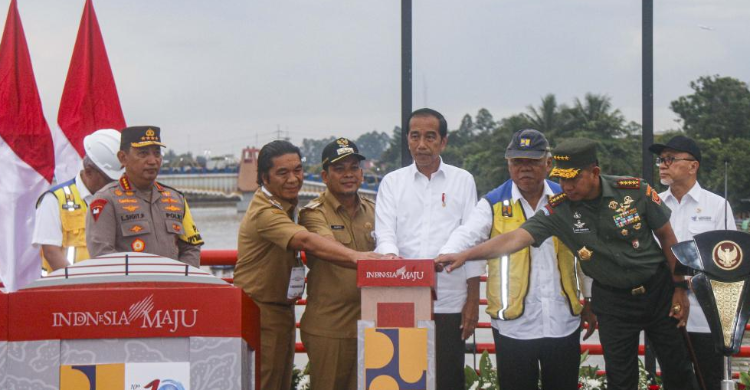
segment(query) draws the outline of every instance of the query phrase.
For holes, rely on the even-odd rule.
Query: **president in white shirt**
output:
[[[386,175],[379,187],[376,204],[376,218],[375,229],[377,244],[376,253],[396,255],[408,259],[431,259],[437,257],[439,250],[453,231],[466,221],[476,203],[476,187],[472,175],[467,171],[444,163],[440,156],[447,143],[447,123],[444,117],[435,110],[425,108],[412,112],[407,135],[409,148],[415,163]],[[484,272],[485,262],[472,262],[454,272],[438,274],[437,289],[437,301],[434,307],[436,331],[436,390],[464,389],[465,341],[473,332],[478,320],[479,290],[479,278]]]
[[[661,184],[669,186],[667,190],[658,195],[671,210],[670,222],[678,242],[690,240],[697,234],[714,230],[737,230],[731,208],[724,198],[702,188],[696,179],[702,158],[700,150],[694,140],[681,135],[673,138],[665,144],[655,144],[649,147],[650,151],[658,156],[657,162]],[[690,313],[687,324],[687,329],[698,363],[707,390],[720,390],[723,367],[723,355],[715,350],[705,315],[692,291],[688,289],[688,296],[690,303]]]

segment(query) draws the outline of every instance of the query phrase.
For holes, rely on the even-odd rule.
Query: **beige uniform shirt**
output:
[[[307,265],[310,269],[308,276],[308,302],[301,321],[301,331],[315,335],[336,338],[350,338],[357,337],[357,322],[360,318],[360,293],[357,287],[357,270],[341,267],[307,254]],[[318,198],[310,202],[300,213],[300,223],[310,231],[325,237],[331,237],[351,249],[365,252],[374,250],[375,244],[373,234],[375,209],[372,201],[360,197],[360,203],[357,213],[352,217],[333,195],[326,191]]]
[[[89,252],[92,257],[119,252],[140,252],[149,253],[181,261],[195,267],[200,266],[200,247],[203,243],[184,197],[177,190],[155,183],[147,192],[131,186],[124,174],[120,180],[107,185],[97,192],[90,204],[86,219],[86,241]]]
[[[292,268],[297,265],[296,252],[286,247],[293,236],[306,228],[296,224],[293,219],[295,205],[273,196],[262,187],[256,191],[240,226],[238,238],[238,259],[234,274],[234,284],[242,289],[255,300],[261,302],[287,305],[287,293]]]

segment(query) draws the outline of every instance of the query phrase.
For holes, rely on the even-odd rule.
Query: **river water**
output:
[[[205,243],[202,249],[237,249],[237,235],[243,214],[237,212],[236,207],[196,207],[191,209]],[[478,329],[476,333],[476,343],[493,343],[493,337],[490,329]],[[748,372],[748,359],[733,359],[734,372],[740,371]],[[604,363],[601,356],[590,356],[585,364],[593,366],[597,365],[604,370]],[[295,354],[295,366],[302,368],[307,364],[307,356],[303,354]],[[479,355],[466,354],[466,364],[473,367],[478,366]],[[588,344],[599,344],[598,333],[595,332],[592,337],[581,343]],[[490,322],[490,317],[480,307],[480,322]],[[299,321],[304,310],[304,306],[296,306],[297,321]],[[747,333],[743,345],[749,345]],[[481,288],[481,297],[485,299],[484,288]],[[491,358],[495,367],[494,354]],[[214,270],[217,275],[222,275],[218,272]],[[301,341],[298,334],[297,340]]]

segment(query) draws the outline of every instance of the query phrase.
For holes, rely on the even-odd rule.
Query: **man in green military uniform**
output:
[[[665,390],[697,389],[697,383],[683,342],[677,327],[685,325],[689,312],[685,278],[673,274],[676,259],[670,249],[676,240],[669,221],[670,211],[661,201],[656,191],[641,179],[601,175],[596,154],[596,142],[584,139],[571,139],[560,144],[553,155],[556,165],[549,176],[559,178],[564,193],[551,199],[547,206],[514,231],[501,235],[461,253],[441,256],[435,261],[448,264],[448,271],[460,266],[467,260],[491,258],[503,253],[513,253],[529,245],[537,246],[550,236],[556,236],[575,252],[581,261],[582,270],[594,279],[591,302],[586,302],[584,310],[593,310],[599,321],[599,335],[603,348],[609,389],[633,390],[637,387],[638,374],[637,353],[640,332],[644,330],[654,346],[660,364]],[[662,244],[663,248],[655,241],[654,234]]]
[[[161,148],[165,146],[161,141],[160,128],[153,126],[136,126],[122,129],[120,147],[117,156],[125,171],[118,181],[108,184],[97,193],[89,206],[86,223],[86,241],[90,255],[94,257],[117,252],[145,252],[177,260],[195,267],[200,266],[200,247],[203,242],[190,212],[187,202],[179,191],[161,184],[156,181],[162,162]]]
[[[310,363],[311,388],[318,390],[356,389],[357,385],[357,321],[360,317],[360,294],[357,285],[357,270],[339,266],[310,254],[306,263],[309,268],[307,306],[301,320],[300,327],[302,341],[307,351]],[[356,145],[346,138],[340,138],[325,146],[322,155],[323,169],[321,176],[327,187],[326,191],[300,211],[300,224],[312,232],[341,243],[348,248],[363,252],[371,251],[376,247],[372,234],[375,216],[374,202],[359,195],[358,190],[363,180],[363,172],[359,162],[366,158],[360,154]]]

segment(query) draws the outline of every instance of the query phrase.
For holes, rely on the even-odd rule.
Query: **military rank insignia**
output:
[[[548,202],[551,207],[556,207],[560,204],[566,199],[567,199],[567,195],[565,193],[561,193],[549,198]]]
[[[636,178],[630,178],[626,179],[622,179],[617,181],[616,183],[616,187],[620,189],[639,189],[640,187],[640,180]]]

